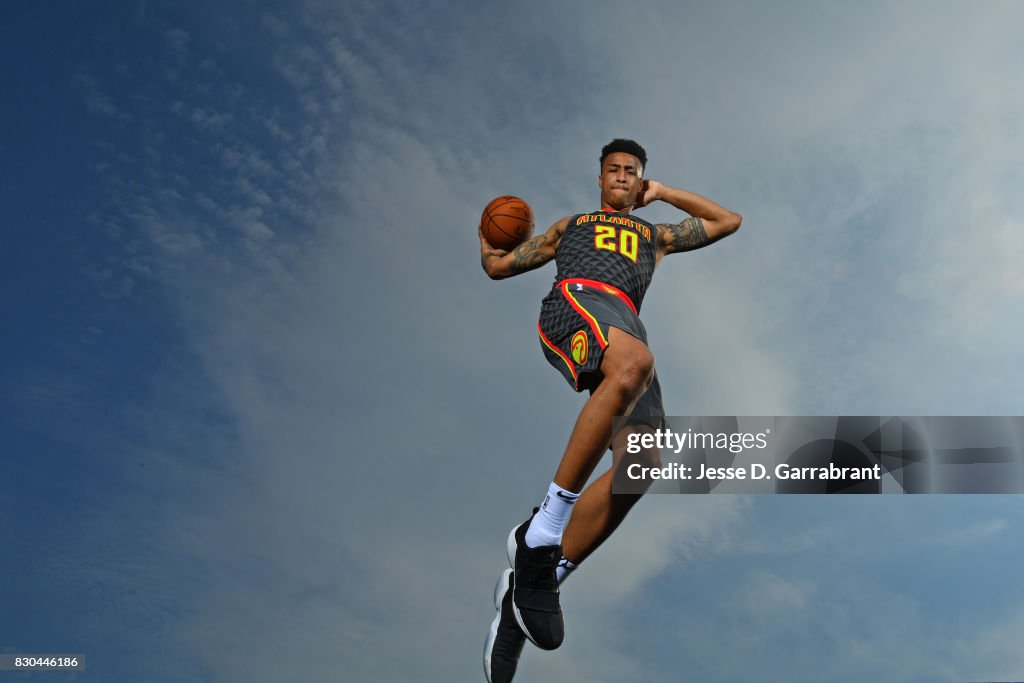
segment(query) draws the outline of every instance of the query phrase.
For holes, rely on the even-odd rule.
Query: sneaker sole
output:
[[[517,547],[517,543],[515,537],[516,532],[520,526],[517,526],[512,528],[509,534],[506,545],[507,553],[507,558],[509,563],[509,567],[514,569],[515,565],[515,558]]]
[[[506,569],[502,574],[496,585],[494,595],[494,601],[497,612],[496,616],[492,622],[485,643],[483,664],[486,679],[488,683],[492,683],[491,668],[491,655],[501,617],[501,603],[505,593],[508,589],[510,585],[513,573],[513,569]]]

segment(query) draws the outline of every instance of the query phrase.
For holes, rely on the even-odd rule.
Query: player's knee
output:
[[[620,397],[623,408],[632,404],[643,395],[649,385],[645,373],[639,370],[629,369],[617,376],[613,381],[617,393]]]
[[[650,351],[645,348],[631,354],[618,374],[618,383],[625,394],[634,397],[638,397],[644,393],[652,383],[654,375],[654,359]]]
[[[624,405],[628,405],[640,397],[652,383],[654,375],[654,357],[646,345],[631,338],[625,338],[621,337],[607,349],[601,368],[604,374],[604,382],[619,395]]]
[[[634,462],[638,463],[642,467],[656,469],[662,467],[661,453],[659,449],[653,448],[643,449],[634,457]]]

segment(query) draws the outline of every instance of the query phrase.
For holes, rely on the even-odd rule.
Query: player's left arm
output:
[[[700,195],[684,190],[669,187],[657,181],[645,181],[636,206],[643,206],[657,200],[663,201],[692,215],[677,224],[658,224],[658,257],[668,254],[698,249],[713,243],[737,231],[742,223],[742,216]]]

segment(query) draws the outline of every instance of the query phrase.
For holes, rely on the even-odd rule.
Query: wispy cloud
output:
[[[73,84],[82,96],[87,110],[92,114],[100,116],[116,118],[124,121],[131,120],[131,114],[122,111],[116,104],[113,97],[101,91],[98,82],[94,76],[80,70],[73,78]]]
[[[977,522],[964,528],[950,530],[938,538],[938,542],[944,545],[957,550],[983,543],[1001,534],[1010,528],[1009,523],[1002,517]]]

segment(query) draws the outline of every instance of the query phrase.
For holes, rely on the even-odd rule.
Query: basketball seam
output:
[[[517,200],[518,198],[514,196],[504,196],[498,199],[505,200],[493,206],[493,207],[489,205],[485,207],[487,211],[493,210],[513,201]]]
[[[495,211],[507,204],[512,203],[517,201],[528,207],[528,205],[516,196],[510,195],[501,196],[501,201],[493,206],[489,205],[485,207],[484,214],[495,230],[502,235],[518,243],[508,248],[513,248],[523,241],[522,237],[518,234],[512,234],[502,228],[495,219],[497,217],[504,217],[523,222],[528,231],[532,224],[532,220],[526,220],[522,216],[509,214],[497,214]]]
[[[488,214],[488,220],[494,225],[494,229],[510,238],[514,240],[517,236],[510,234],[506,231],[501,228],[493,218],[489,212]]]

